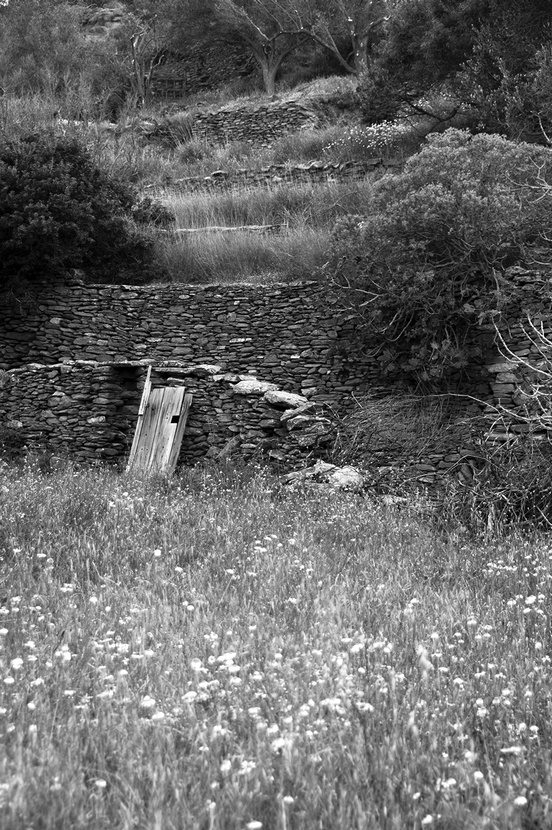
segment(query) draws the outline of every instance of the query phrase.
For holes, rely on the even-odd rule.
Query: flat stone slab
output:
[[[516,368],[519,366],[519,362],[513,361],[505,361],[488,365],[485,367],[489,373],[498,373],[511,372],[511,370]]]
[[[297,416],[306,414],[312,412],[316,411],[316,404],[311,402],[310,402],[293,409],[288,409],[282,414],[280,419],[283,424],[291,419],[295,419]]]
[[[241,395],[257,395],[274,394],[273,390],[277,390],[277,386],[274,384],[269,382],[256,379],[251,379],[249,380],[241,380],[232,387],[233,393]]]
[[[267,391],[264,396],[264,400],[276,407],[287,409],[295,409],[308,403],[308,401],[305,397],[298,394],[282,391]]]
[[[169,372],[173,374],[178,374],[184,376],[192,376],[203,377],[214,376],[218,374],[222,371],[222,367],[220,365],[210,364],[192,364],[194,365],[182,366],[174,366],[162,365],[153,367],[158,373],[165,373]]]

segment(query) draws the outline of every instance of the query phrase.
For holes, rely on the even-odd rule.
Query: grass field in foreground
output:
[[[100,469],[66,469],[47,476],[31,467],[3,470],[0,485],[0,826],[5,830],[113,830],[119,828],[232,830],[394,828],[543,828],[551,826],[552,675],[550,626],[552,547],[544,537],[525,540],[516,537],[474,544],[437,533],[418,506],[393,510],[362,496],[285,493],[269,474],[254,470],[189,470],[172,481],[135,479]]]

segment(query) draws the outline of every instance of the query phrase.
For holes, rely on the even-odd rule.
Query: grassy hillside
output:
[[[284,136],[265,147],[239,140],[220,144],[190,137],[188,126],[196,105],[186,100],[185,112],[174,111],[164,116],[159,108],[137,114],[129,112],[118,125],[91,120],[74,120],[75,111],[87,113],[81,102],[68,99],[62,107],[54,96],[5,97],[0,106],[0,131],[7,139],[37,133],[73,138],[84,143],[101,169],[134,185],[141,192],[159,198],[176,216],[175,228],[230,227],[277,223],[285,226],[277,237],[253,237],[249,232],[195,234],[193,239],[164,233],[157,238],[159,260],[167,269],[169,278],[176,281],[209,282],[310,278],[328,258],[329,235],[336,219],[348,213],[361,213],[370,191],[370,176],[361,182],[319,184],[315,186],[287,183],[235,189],[227,193],[188,192],[185,183],[175,185],[176,180],[206,176],[216,170],[260,170],[272,164],[296,165],[312,161],[339,162],[378,158],[403,158],[420,144],[426,125],[361,127],[358,109],[338,109],[334,103],[354,94],[356,81],[339,77],[315,80],[281,95],[280,102],[299,102],[314,109],[323,107],[325,115],[319,129],[304,130]],[[256,93],[229,101],[222,91],[203,103],[203,107],[255,107],[265,100]],[[170,142],[155,138],[156,134],[170,135]],[[157,125],[150,137],[151,125]]]

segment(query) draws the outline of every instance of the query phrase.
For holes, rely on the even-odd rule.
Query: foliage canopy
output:
[[[552,174],[552,151],[531,145],[514,143],[500,137],[452,129],[441,135],[430,136],[426,148],[408,160],[402,173],[384,176],[376,185],[365,215],[345,218],[336,226],[328,272],[340,296],[355,310],[359,331],[364,339],[374,336],[387,345],[382,357],[382,368],[387,371],[398,367],[415,372],[424,380],[439,380],[466,366],[475,355],[469,352],[467,335],[471,328],[496,313],[515,298],[515,290],[499,275],[505,268],[523,261],[528,246],[551,237],[550,194],[548,183]]]
[[[94,163],[88,152],[73,140],[28,135],[20,140],[0,142],[0,288],[9,287],[17,291],[24,285],[63,278],[70,269],[82,269],[88,278],[97,281],[124,281],[124,275],[132,282],[142,281],[154,275],[153,243],[131,219],[136,218],[142,222],[155,218],[159,220],[159,212],[151,201],[141,205],[131,187],[102,172]]]

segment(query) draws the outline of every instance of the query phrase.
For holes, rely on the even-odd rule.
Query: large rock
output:
[[[276,391],[275,387],[273,391],[267,391],[263,399],[273,406],[284,409],[295,409],[309,403],[305,397],[298,394],[282,391]]]
[[[357,469],[349,465],[341,467],[324,461],[317,461],[313,467],[308,468],[290,473],[283,477],[283,482],[292,486],[303,485],[313,485],[320,489],[331,491],[347,490],[354,492],[359,492],[365,484],[365,478]]]
[[[294,417],[289,418],[284,422],[288,431],[292,431],[294,430],[301,429],[312,423],[313,419],[307,415],[299,414]]]
[[[290,420],[308,413],[312,413],[316,411],[316,404],[312,402],[308,402],[304,404],[293,409],[288,409],[281,415],[280,420],[283,424]]]
[[[327,475],[327,483],[333,488],[339,490],[348,490],[359,491],[362,487],[364,483],[364,478],[360,472],[352,466],[346,465],[329,472]]]
[[[233,393],[241,395],[265,395],[265,399],[267,394],[274,394],[278,387],[274,384],[269,382],[256,379],[251,379],[249,380],[241,380],[232,387]]]

